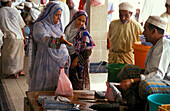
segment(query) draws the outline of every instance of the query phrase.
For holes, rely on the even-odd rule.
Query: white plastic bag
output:
[[[107,90],[105,94],[105,98],[109,100],[109,101],[122,102],[122,97],[121,92],[114,86],[115,85],[107,82],[106,81]]]
[[[106,82],[107,89],[105,94],[105,98],[109,100],[110,101],[115,101],[114,96],[112,92],[112,90],[109,86],[108,82]]]
[[[58,82],[58,84],[57,88],[55,92],[55,96],[73,96],[73,89],[72,84],[68,77],[67,76],[64,71],[64,68],[61,68],[60,74]]]

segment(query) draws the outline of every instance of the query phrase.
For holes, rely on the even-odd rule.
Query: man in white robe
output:
[[[34,21],[35,23],[35,21],[38,17],[41,12],[36,9],[32,8],[32,3],[30,2],[25,2],[24,5],[24,13],[28,13],[28,14],[25,19],[26,24],[30,27],[33,23]]]
[[[19,78],[18,73],[22,74],[20,73],[23,71],[24,61],[25,52],[24,49],[24,44],[25,40],[24,29],[25,24],[18,10],[14,8],[11,8],[11,1],[9,0],[1,0],[2,8],[0,8],[0,28],[4,34],[4,38],[2,52],[2,71],[3,75],[7,78]]]
[[[166,34],[170,36],[170,0],[166,0],[166,4],[165,5],[166,9],[166,13],[165,11],[161,16],[163,18],[167,20],[167,24],[166,31],[165,29]]]
[[[151,94],[158,93],[165,93],[170,94],[170,44],[170,40],[165,37],[164,36],[164,32],[166,28],[166,23],[162,17],[158,16],[149,16],[145,24],[144,29],[143,35],[146,37],[146,41],[151,43],[153,44],[149,50],[145,61],[145,70],[137,66],[128,64],[124,66],[124,67],[118,75],[118,77],[121,81],[119,88],[121,88],[125,98],[130,106],[131,107],[139,109],[143,107],[142,104],[146,102],[147,100],[147,96]]]

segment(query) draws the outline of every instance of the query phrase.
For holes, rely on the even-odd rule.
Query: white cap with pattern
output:
[[[147,22],[160,28],[166,30],[166,24],[167,24],[164,19],[159,16],[149,16],[149,19],[148,17]]]
[[[126,2],[121,2],[123,3],[119,4],[119,10],[127,10],[131,12],[133,12],[133,7],[130,3]]]
[[[24,5],[25,6],[29,8],[32,8],[32,3],[30,2],[25,2]]]

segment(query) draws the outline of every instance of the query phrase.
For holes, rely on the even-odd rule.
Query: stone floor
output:
[[[12,111],[24,111],[24,97],[26,97],[25,93],[28,89],[28,86],[26,82],[26,76],[23,76],[18,79],[1,79],[1,82],[2,80],[1,86],[3,86],[4,92],[1,93],[5,93],[5,95],[8,101],[7,101],[8,103],[1,104],[1,108],[2,107],[5,107],[3,106],[2,105],[9,105],[9,107],[10,107]],[[107,73],[94,73],[92,74],[91,72],[90,77],[90,81],[91,85],[90,83],[91,90],[101,91],[105,91],[106,90],[106,86],[105,83],[107,79]],[[6,108],[8,109],[6,106],[4,109]]]
[[[18,79],[1,79],[0,82],[1,89],[0,94],[0,110],[4,108],[3,107],[5,108],[5,111],[8,111],[7,105],[8,106],[10,107],[12,111],[24,111],[24,97],[26,97],[26,96],[25,92],[28,91],[28,86],[26,82],[26,76],[23,76]],[[105,83],[107,80],[107,73],[90,73],[90,88],[91,90],[102,91],[106,91],[106,87]],[[28,59],[29,58],[25,57],[25,63],[24,70],[28,75]],[[5,98],[7,101],[4,102]],[[1,67],[1,63],[0,65]],[[5,107],[3,106],[5,105]]]

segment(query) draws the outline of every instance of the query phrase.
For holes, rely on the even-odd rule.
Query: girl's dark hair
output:
[[[164,34],[164,29],[162,29],[156,26],[149,23],[148,27],[150,31],[155,28],[158,32],[160,34]]]

